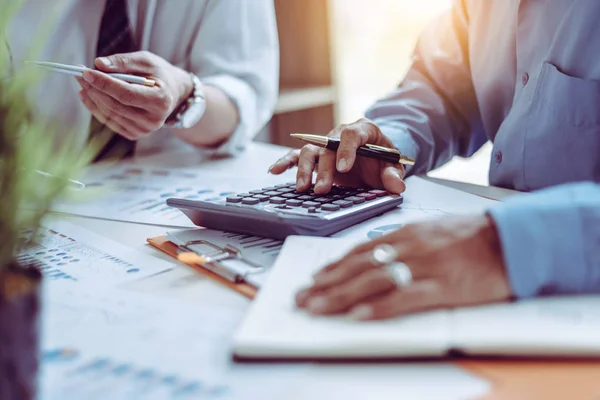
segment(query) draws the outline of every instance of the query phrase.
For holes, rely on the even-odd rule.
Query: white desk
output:
[[[308,368],[279,398],[296,399],[335,398],[353,399],[370,398],[384,399],[413,398],[470,398],[486,392],[488,384],[473,377],[450,363],[432,363],[375,364],[363,365],[316,365]],[[170,271],[123,286],[129,290],[148,292],[163,296],[175,297],[199,304],[219,304],[239,308],[246,308],[249,302],[241,296],[204,277],[183,264]],[[263,144],[253,144],[244,155],[234,159],[210,160],[197,153],[169,154],[139,159],[135,163],[175,167],[196,168],[210,172],[228,172],[242,176],[266,174],[269,165],[286,152],[284,148]],[[81,225],[97,234],[104,235],[143,252],[172,263],[172,259],[147,245],[146,238],[165,234],[165,228],[161,227],[78,217],[66,217],[70,222]],[[495,192],[487,188],[461,185],[461,189],[470,188],[487,197],[507,194],[503,191]],[[279,182],[293,180],[295,172],[289,171]],[[253,365],[235,365],[236,370],[245,369],[252,371]],[[283,365],[277,368],[294,368]],[[451,186],[457,183],[443,182]]]

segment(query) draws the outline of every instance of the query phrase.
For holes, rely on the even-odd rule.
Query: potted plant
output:
[[[27,96],[37,79],[35,70],[14,66],[7,39],[3,36],[9,22],[17,7],[17,3],[2,1],[0,5],[0,324],[0,399],[32,399],[36,397],[36,390],[38,363],[38,350],[41,273],[35,265],[19,263],[17,256],[22,249],[33,244],[35,240],[35,233],[26,240],[22,240],[22,231],[27,230],[36,232],[54,200],[64,195],[71,185],[69,179],[84,167],[91,157],[88,151],[75,150],[75,141],[64,134],[57,136],[58,130],[37,116],[28,105]]]

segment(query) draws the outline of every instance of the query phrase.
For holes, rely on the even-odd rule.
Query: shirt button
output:
[[[527,72],[522,75],[522,85],[524,86],[528,83],[529,79],[529,75]]]
[[[499,164],[502,162],[502,153],[501,151],[497,151],[495,154],[494,158],[496,163]]]

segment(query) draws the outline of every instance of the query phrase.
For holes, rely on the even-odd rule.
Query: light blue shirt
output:
[[[414,62],[406,77],[395,91],[375,104],[365,115],[375,122],[403,153],[416,158],[417,162],[408,172],[422,174],[446,162],[454,155],[469,156],[489,139],[494,143],[489,176],[490,184],[525,191],[534,191],[500,204],[489,211],[497,226],[502,243],[504,259],[513,293],[520,299],[539,295],[600,292],[600,22],[600,0],[456,0],[451,11],[432,24],[422,35],[413,56]]]

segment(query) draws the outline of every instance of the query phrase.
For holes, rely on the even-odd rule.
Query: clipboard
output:
[[[250,299],[254,298],[257,292],[258,288],[250,283],[236,276],[226,269],[221,266],[216,262],[203,265],[188,263],[186,264],[206,276],[233,290]],[[172,242],[165,236],[157,236],[159,237],[148,238],[147,242],[154,247],[163,252],[176,259],[179,253],[183,251],[193,251],[194,243],[186,243],[186,245],[181,246]],[[217,248],[215,250],[219,249],[217,246],[211,245]],[[220,249],[226,251],[226,249]]]

